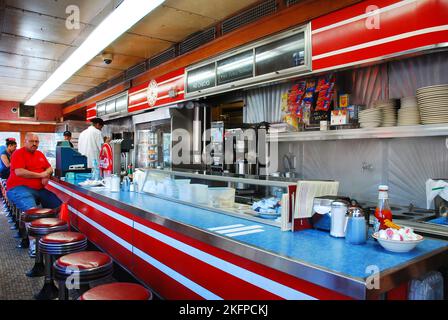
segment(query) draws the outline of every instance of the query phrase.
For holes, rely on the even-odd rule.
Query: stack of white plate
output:
[[[381,109],[377,108],[371,108],[359,112],[358,116],[360,125],[360,127],[365,128],[371,128],[378,127],[381,125],[382,121],[382,113]]]
[[[417,93],[416,94],[418,102],[422,124],[448,123],[448,84],[444,85],[437,85],[425,87],[417,89]]]
[[[398,112],[398,126],[420,125],[420,113],[418,108],[417,99],[414,95],[409,97],[405,97],[401,98],[401,106]]]
[[[375,102],[374,104],[375,108],[377,108],[381,110],[382,114],[382,121],[381,126],[385,127],[396,126],[397,122],[397,111],[396,100],[392,99],[388,99],[390,100],[380,100]]]

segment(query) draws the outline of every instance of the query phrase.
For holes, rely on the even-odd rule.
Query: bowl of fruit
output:
[[[390,227],[386,229],[376,232],[372,235],[384,249],[393,252],[401,253],[408,252],[414,249],[418,244],[424,240],[424,237],[415,233],[412,228],[406,227]]]

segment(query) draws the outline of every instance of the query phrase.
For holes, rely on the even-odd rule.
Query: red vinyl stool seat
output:
[[[101,252],[95,251],[86,251],[82,252],[79,252],[66,255],[59,258],[54,264],[60,267],[75,267],[81,270],[85,270],[96,269],[107,266],[112,263],[112,259],[106,254]]]
[[[63,232],[59,232],[51,233],[42,237],[41,241],[46,243],[49,244],[64,244],[77,242],[81,241],[86,240],[86,236],[84,234],[77,232],[65,231],[61,231]]]
[[[44,218],[56,218],[58,214],[56,210],[48,208],[32,208],[20,213],[19,216],[18,223],[19,235],[22,239],[21,244],[18,246],[22,248],[27,248],[29,245],[29,243],[27,231],[27,227],[29,223],[37,219]]]
[[[26,210],[22,213],[23,219],[26,222],[30,222],[33,220],[41,218],[53,217],[57,217],[57,213],[54,209],[44,208],[34,208]]]
[[[53,264],[54,275],[59,283],[59,300],[64,300],[68,299],[69,292],[65,280],[69,277],[73,277],[77,279],[80,286],[89,286],[91,282],[108,278],[113,274],[113,262],[110,256],[104,253],[96,251],[83,251],[65,255],[56,260]]]
[[[41,218],[31,222],[28,228],[28,235],[36,237],[36,244],[35,263],[32,269],[27,274],[27,276],[32,277],[37,277],[45,275],[45,270],[42,257],[42,253],[40,252],[38,244],[42,236],[52,233],[52,232],[65,231],[68,229],[68,224],[63,220],[56,218]]]
[[[45,279],[43,288],[40,291],[35,297],[38,300],[50,300],[56,298],[58,295],[58,289],[55,285],[51,270],[52,270],[53,261],[63,255],[69,254],[85,250],[87,247],[87,237],[82,233],[67,231],[61,231],[45,235],[38,241],[39,252],[44,255]]]
[[[30,227],[31,228],[50,228],[60,226],[67,225],[67,222],[58,218],[39,218],[41,219],[37,219],[31,222]]]
[[[152,293],[147,289],[141,285],[133,283],[124,283],[116,282],[97,286],[89,290],[80,296],[80,300],[152,300]]]

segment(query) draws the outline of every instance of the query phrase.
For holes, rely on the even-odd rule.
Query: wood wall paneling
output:
[[[150,14],[144,18],[129,31],[144,35],[174,42],[180,42],[192,33],[202,30],[215,23],[217,21],[205,16],[193,14],[189,12],[180,10],[162,5],[157,8]]]
[[[141,58],[148,58],[171,47],[174,43],[172,42],[146,36],[135,34],[126,33],[107,47],[104,51],[109,52],[125,54]]]

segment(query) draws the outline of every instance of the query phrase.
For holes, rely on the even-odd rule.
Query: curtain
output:
[[[291,82],[271,86],[267,86],[249,90],[246,91],[245,98],[245,106],[243,116],[245,123],[257,123],[265,121],[272,123],[276,123],[281,122],[282,118],[281,103],[281,95],[289,90],[292,86]]]
[[[401,60],[393,61],[389,63],[389,92],[391,98],[398,98],[410,96],[414,96],[418,88],[428,86],[448,83],[448,51],[443,52],[433,53],[417,57]]]

